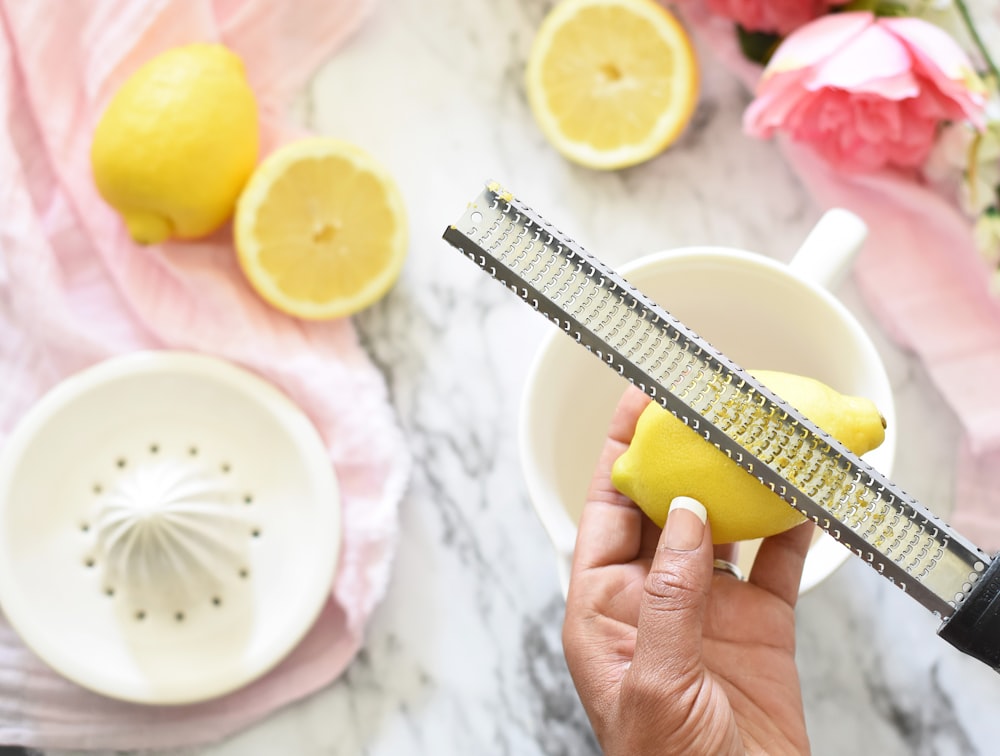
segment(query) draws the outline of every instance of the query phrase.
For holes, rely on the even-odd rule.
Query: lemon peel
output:
[[[631,444],[612,466],[612,483],[661,527],[665,522],[670,501],[677,496],[689,496],[701,502],[707,509],[714,543],[725,543],[756,539],[782,532],[804,521],[804,516],[757,480],[721,451],[669,412],[654,402],[647,406],[639,418]],[[856,454],[863,454],[879,446],[885,438],[885,420],[873,402],[866,398],[843,395],[816,379],[775,371],[751,371],[761,382]]]
[[[238,197],[258,158],[259,132],[256,101],[239,56],[221,45],[200,43],[173,48],[143,64],[116,91],[95,127],[90,154],[93,175],[99,193],[123,218],[130,236],[137,242],[150,245],[171,238],[196,239],[214,232],[231,217]]]

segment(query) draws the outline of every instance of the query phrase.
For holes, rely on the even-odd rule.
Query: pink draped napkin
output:
[[[950,523],[991,553],[1000,549],[1000,389],[1000,300],[988,292],[989,273],[975,247],[971,222],[950,202],[930,188],[889,171],[869,173],[838,173],[807,148],[782,139],[779,144],[787,161],[819,206],[842,206],[865,219],[870,235],[854,267],[855,277],[864,298],[886,332],[904,348],[916,353],[944,398],[957,415],[965,434],[960,450],[956,449],[956,492]],[[752,91],[761,70],[741,56],[731,23],[711,16],[693,2],[683,5],[684,17],[717,58]]]
[[[141,248],[130,242],[118,217],[97,196],[87,155],[95,121],[116,87],[141,63],[168,48],[196,41],[221,41],[242,56],[260,105],[265,152],[290,134],[282,119],[289,102],[318,64],[356,29],[370,9],[370,0],[327,0],[321,3],[268,0],[95,0],[83,3],[0,0],[0,207],[0,444],[29,406],[60,379],[111,356],[139,349],[184,349],[213,354],[253,370],[280,387],[307,412],[323,436],[343,493],[344,546],[338,575],[326,610],[298,648],[268,675],[230,696],[199,705],[163,708],[131,705],[94,695],[62,679],[38,660],[0,619],[0,743],[50,748],[122,749],[182,746],[220,738],[333,681],[359,650],[368,617],[386,589],[397,532],[397,509],[409,472],[409,456],[386,395],[384,381],[361,348],[350,320],[308,325],[268,309],[249,289],[237,267],[228,230],[204,242]]]

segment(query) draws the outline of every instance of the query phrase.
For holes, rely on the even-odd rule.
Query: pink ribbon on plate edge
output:
[[[847,208],[865,220],[870,234],[854,267],[854,276],[866,303],[891,338],[918,356],[934,385],[957,416],[965,434],[956,452],[955,499],[949,522],[983,549],[993,552],[1000,550],[1000,388],[1000,299],[988,292],[989,273],[975,246],[971,223],[954,205],[932,189],[887,170],[869,173],[838,173],[807,147],[782,138],[777,141],[784,157],[819,206]],[[712,16],[696,4],[687,2],[680,11],[695,33],[730,71],[752,91],[762,69],[741,55],[732,23]]]
[[[197,41],[221,41],[241,56],[259,103],[264,153],[293,134],[283,119],[288,105],[317,66],[359,26],[374,4],[369,0],[327,0],[323,3],[215,0],[100,0],[78,3],[0,1],[0,205],[5,209],[0,239],[0,442],[33,402],[64,377],[114,355],[144,349],[182,349],[212,354],[253,370],[283,389],[310,416],[328,447],[343,497],[343,550],[330,602],[301,644],[271,672],[239,691],[206,703],[171,708],[134,705],[95,695],[61,678],[24,647],[7,624],[0,619],[0,742],[42,748],[118,749],[179,747],[219,739],[334,681],[360,649],[367,620],[386,589],[398,531],[397,508],[409,476],[410,456],[388,399],[384,380],[362,349],[351,320],[306,324],[269,309],[248,287],[237,265],[228,229],[205,241],[140,248],[129,240],[118,217],[98,196],[90,173],[89,146],[94,124],[113,91],[140,63],[171,47]]]

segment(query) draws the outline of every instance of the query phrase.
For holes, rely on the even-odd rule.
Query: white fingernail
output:
[[[672,500],[667,514],[675,509],[685,509],[695,514],[700,519],[703,524],[707,521],[707,510],[700,502],[693,498],[686,496],[678,496]]]

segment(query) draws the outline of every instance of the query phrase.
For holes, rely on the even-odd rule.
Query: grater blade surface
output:
[[[951,617],[985,572],[992,559],[895,484],[814,424],[626,280],[493,181],[469,205],[460,219],[443,233],[446,240],[615,371],[632,382],[869,565],[942,619]]]

